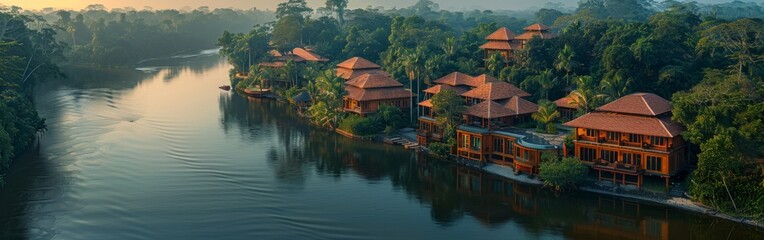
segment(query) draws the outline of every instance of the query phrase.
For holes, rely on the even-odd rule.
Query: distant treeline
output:
[[[264,24],[274,19],[274,13],[255,9],[245,10],[219,9],[212,10],[201,8],[188,12],[181,12],[177,10],[144,10],[120,9],[108,11],[101,5],[92,5],[80,11],[52,11],[35,13],[45,19],[56,32],[56,39],[67,44],[69,48],[66,55],[69,64],[82,65],[117,66],[130,65],[144,59],[163,56],[182,51],[215,47],[215,39],[226,29],[236,32],[247,31],[257,24]]]

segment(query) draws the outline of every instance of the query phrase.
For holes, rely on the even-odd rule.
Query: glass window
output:
[[[640,143],[642,140],[642,135],[636,134],[629,134],[629,142],[636,143]]]
[[[606,160],[612,163],[613,162],[617,161],[618,153],[619,152],[606,150],[601,150],[601,158]]]
[[[481,139],[478,137],[472,136],[471,139],[471,147],[476,149],[480,149],[481,147]]]
[[[618,132],[607,132],[607,139],[609,140],[616,141],[620,141],[621,137],[621,134]]]
[[[650,136],[651,145],[652,144],[658,146],[665,146],[666,142],[666,138],[664,137]]]
[[[582,147],[581,146],[579,150],[580,152],[580,159],[584,161],[591,161],[595,159],[596,159],[596,150],[591,148]]]
[[[641,154],[633,153],[623,153],[623,162],[627,164],[640,165],[641,165]]]
[[[648,170],[655,171],[662,171],[662,157],[648,156],[646,158],[647,162],[646,166]]]
[[[500,138],[495,138],[497,139],[494,139],[493,151],[496,152],[504,152],[504,140]]]
[[[586,129],[586,136],[589,137],[595,137],[596,133],[596,131],[592,129]]]

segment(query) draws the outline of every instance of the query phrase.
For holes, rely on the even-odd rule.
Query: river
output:
[[[287,106],[274,101],[249,99],[232,92],[221,91],[216,87],[226,83],[229,65],[212,52],[143,62],[139,70],[90,69],[84,68],[69,71],[70,79],[41,82],[36,91],[36,104],[41,116],[47,119],[49,132],[18,161],[7,177],[8,184],[0,193],[0,239],[497,239],[764,239],[763,232],[749,226],[654,204],[584,192],[556,195],[543,189],[518,183],[473,170],[427,159],[399,147],[350,140],[306,124]]]

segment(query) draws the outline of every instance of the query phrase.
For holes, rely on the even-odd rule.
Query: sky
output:
[[[85,8],[87,5],[97,3],[105,5],[108,9],[115,8],[131,7],[142,10],[146,5],[156,9],[181,9],[185,7],[196,8],[200,6],[207,6],[211,8],[233,8],[248,9],[254,7],[261,9],[275,9],[277,4],[286,0],[0,0],[0,4],[9,5],[16,5],[28,10],[38,10],[47,7],[53,7],[59,9],[68,9],[77,10]],[[520,10],[542,6],[547,2],[561,3],[571,7],[575,6],[579,0],[473,0],[469,1],[461,0],[432,0],[440,5],[442,9],[455,10],[488,9],[497,10]],[[387,8],[398,7],[407,7],[412,5],[418,0],[350,0],[349,8],[364,8],[368,6],[382,6]],[[307,0],[310,6],[314,8],[324,5],[325,0]],[[702,3],[717,2],[728,2],[732,0],[695,0]],[[763,2],[764,0],[745,0],[743,1]]]

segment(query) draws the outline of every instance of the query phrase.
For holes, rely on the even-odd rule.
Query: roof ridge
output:
[[[638,96],[641,98],[641,99],[645,104],[647,108],[651,113],[653,116],[657,114],[655,112],[652,108],[652,107],[647,101],[644,94]]]

